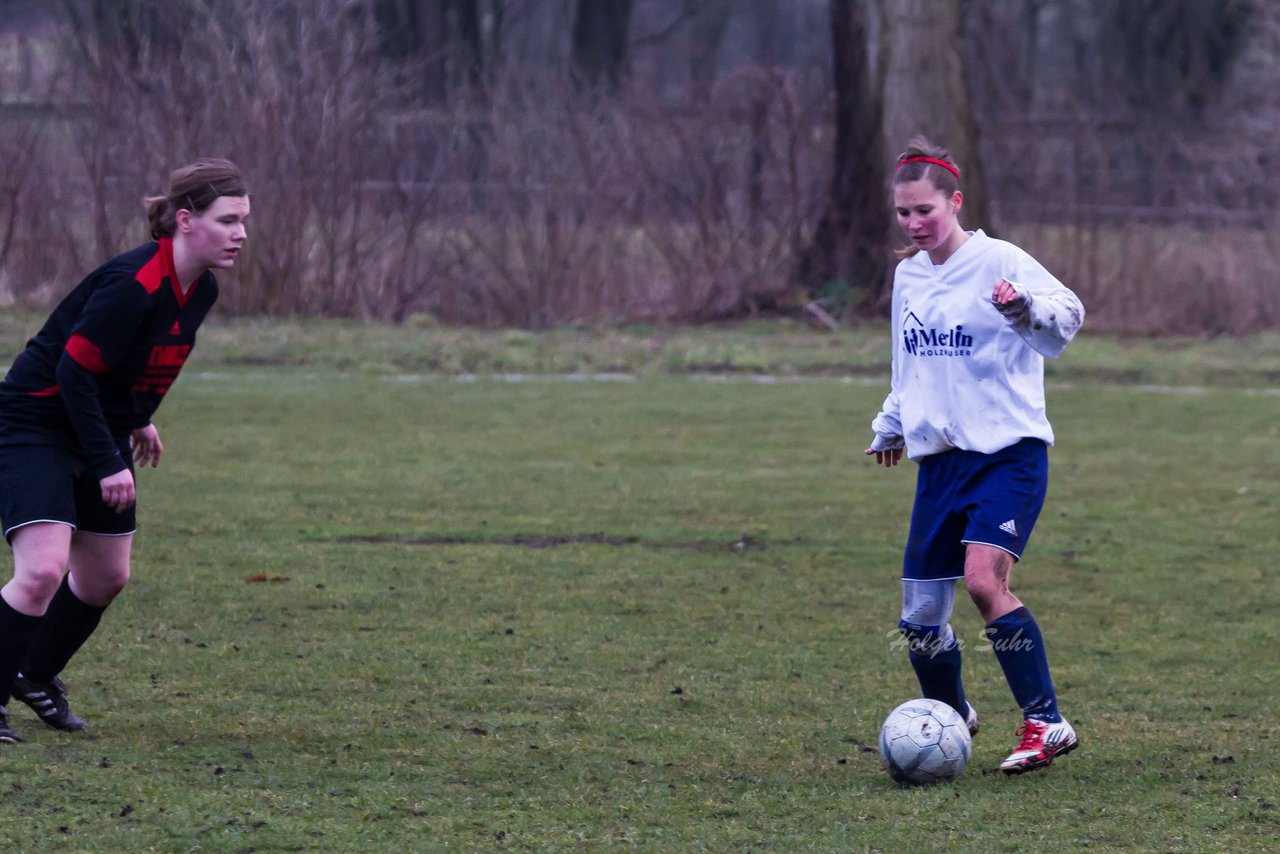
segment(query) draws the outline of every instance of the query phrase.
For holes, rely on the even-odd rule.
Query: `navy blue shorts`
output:
[[[1027,438],[992,454],[953,450],[923,458],[919,465],[916,493],[904,561],[904,580],[941,580],[964,578],[965,546],[971,542],[997,547],[1020,559],[1044,503],[1048,481],[1047,445],[1040,439]]]
[[[115,536],[133,533],[136,529],[136,504],[120,513],[102,502],[100,481],[83,456],[64,447],[39,445],[0,445],[0,520],[6,540],[20,527],[39,522],[61,523],[83,532]],[[132,455],[126,438],[120,450],[132,473]]]

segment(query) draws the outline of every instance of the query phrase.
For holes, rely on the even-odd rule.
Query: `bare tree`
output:
[[[865,4],[854,0],[831,0],[830,11],[835,103],[835,130],[830,189],[826,209],[818,223],[810,246],[800,259],[798,278],[801,284],[816,293],[833,282],[847,282],[861,308],[880,307],[889,289],[888,239],[890,222],[886,191],[883,138],[883,67],[872,67],[869,25]]]
[[[32,204],[28,196],[37,182],[40,145],[49,125],[48,119],[37,115],[26,117],[5,117],[6,133],[0,136],[0,271],[8,266],[19,230],[19,219]]]
[[[587,88],[616,89],[626,72],[628,55],[627,44],[630,21],[634,0],[614,0],[608,4],[596,0],[579,0],[572,28],[572,59],[574,72],[580,84]]]
[[[474,90],[479,89],[481,85],[485,64],[484,43],[481,20],[482,16],[478,0],[452,0],[456,7],[459,54],[462,80]]]
[[[887,289],[893,228],[886,173],[899,138],[922,128],[955,150],[964,168],[970,217],[986,184],[974,176],[985,165],[1004,234],[1029,247],[1086,298],[1096,330],[1241,332],[1280,325],[1280,298],[1268,284],[1277,259],[1268,230],[1280,196],[1274,128],[1280,115],[1280,11],[1256,2],[1244,36],[1222,12],[1238,0],[1141,2],[1151,15],[1126,18],[1129,35],[1113,44],[1101,35],[1125,9],[1121,0],[1023,0],[965,5],[967,73],[946,71],[958,42],[955,0],[898,0],[928,13],[903,23],[886,0],[649,0],[637,3],[615,64],[596,64],[595,84],[574,86],[575,23],[618,4],[577,0],[252,0],[176,4],[153,0],[60,0],[66,17],[29,31],[37,97],[0,106],[0,286],[8,297],[47,305],[96,260],[146,238],[139,195],[162,188],[167,169],[198,155],[227,155],[241,164],[254,187],[255,232],[236,270],[223,278],[222,313],[326,315],[400,320],[421,312],[447,323],[533,326],[636,321],[699,322],[795,308],[797,295],[831,294],[860,314],[881,308]],[[973,134],[919,126],[886,131],[908,96],[926,105],[925,119],[939,122],[965,98],[941,85],[971,78],[984,164],[963,149]],[[1114,50],[1153,51],[1173,23],[1181,29],[1166,40],[1195,61],[1128,58],[1140,79],[1111,85],[1121,66]],[[924,52],[934,80],[903,79],[900,63]],[[1150,103],[1158,78],[1179,89],[1183,77],[1195,93]],[[606,96],[612,66],[623,83]]]
[[[691,88],[695,99],[705,98],[716,81],[718,56],[737,0],[707,0],[702,3],[688,3],[685,7],[685,14],[689,16],[690,24],[687,28]]]
[[[391,61],[400,65],[403,73],[417,78],[421,83],[416,89],[424,103],[437,106],[444,103],[454,91],[473,95],[481,90],[486,68],[485,14],[478,0],[371,0],[370,4],[379,34],[381,53]],[[500,30],[503,5],[499,3],[491,9],[489,31],[496,34]]]
[[[1092,14],[1101,22],[1101,45],[1104,59],[1115,71],[1108,79],[1140,109],[1182,112],[1198,116],[1219,97],[1245,42],[1251,26],[1256,26],[1254,5],[1248,0],[1093,0]]]
[[[887,51],[888,73],[884,94],[886,139],[891,153],[900,152],[909,138],[921,133],[949,150],[963,171],[964,217],[967,223],[994,232],[982,163],[979,126],[970,92],[970,76],[966,66],[963,0],[881,0],[878,4],[882,25],[881,49]]]

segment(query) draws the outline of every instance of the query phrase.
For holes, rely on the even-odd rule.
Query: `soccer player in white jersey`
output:
[[[1019,744],[999,767],[1010,775],[1041,768],[1079,745],[1075,731],[1059,712],[1041,632],[1029,609],[1009,590],[1010,569],[1020,559],[1044,501],[1047,485],[1047,448],[1055,440],[1044,409],[1043,358],[1057,358],[1081,326],[1085,312],[1079,299],[1027,253],[1010,243],[960,228],[960,170],[946,151],[917,136],[898,160],[892,186],[898,221],[913,245],[902,251],[893,282],[891,390],[873,423],[874,440],[865,453],[887,468],[897,465],[904,453],[919,464],[916,493],[904,559],[902,612],[899,624],[924,695],[955,707],[976,734],[979,716],[965,698],[961,675],[961,649],[949,621],[960,578],[986,624],[985,632],[1023,715]]]

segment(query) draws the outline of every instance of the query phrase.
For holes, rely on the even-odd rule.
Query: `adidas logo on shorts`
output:
[[[1018,537],[1018,534],[1014,520],[1011,519],[999,525],[999,529],[1014,537]]]

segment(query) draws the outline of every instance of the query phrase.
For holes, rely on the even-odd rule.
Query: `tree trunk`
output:
[[[688,34],[690,78],[694,102],[702,102],[707,100],[716,81],[719,53],[737,0],[712,0],[699,7],[691,19]],[[770,0],[753,0],[753,2],[766,3]]]
[[[747,194],[750,226],[753,240],[764,239],[760,231],[765,209],[766,153],[769,144],[767,138],[771,91],[757,85],[751,92],[749,111],[752,143],[748,162],[747,181]],[[749,7],[753,32],[751,42],[754,64],[771,72],[782,62],[783,48],[781,37],[779,0],[753,0]]]
[[[971,96],[964,53],[965,37],[962,13],[963,0],[882,0],[884,47],[887,51],[888,77],[884,100],[886,140],[891,156],[901,152],[910,138],[920,133],[949,150],[961,169],[964,204],[961,219],[967,228],[982,228],[994,234],[980,154],[977,124]]]
[[[422,61],[422,90],[427,104],[438,105],[446,103],[449,95],[447,56],[449,37],[446,0],[410,0],[416,5],[415,21]]]
[[[451,0],[456,8],[459,43],[459,57],[463,80],[474,89],[479,90],[483,81],[484,55],[482,33],[481,16],[477,0]]]
[[[835,129],[833,171],[827,208],[817,225],[811,245],[801,255],[798,273],[800,284],[815,294],[835,282],[846,283],[851,292],[845,310],[875,310],[881,308],[889,291],[889,252],[890,208],[887,198],[880,81],[871,64],[868,22],[864,3],[859,0],[830,0],[830,28],[832,40],[835,102]]]
[[[628,59],[627,39],[634,0],[613,0],[609,4],[597,0],[578,0],[572,31],[572,65],[579,84],[588,89],[603,87],[609,90],[616,89],[624,76]]]
[[[382,54],[396,63],[415,63],[421,70],[421,76],[415,82],[424,102],[433,105],[443,104],[447,101],[448,89],[446,57],[448,44],[447,0],[377,0],[372,8]]]

